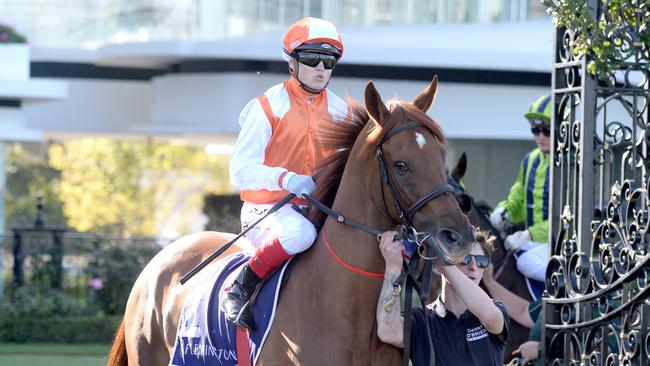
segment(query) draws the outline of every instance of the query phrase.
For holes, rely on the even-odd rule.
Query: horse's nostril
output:
[[[461,240],[461,235],[457,232],[453,230],[447,229],[442,229],[440,232],[440,237],[446,242],[450,244],[456,244],[460,242]]]

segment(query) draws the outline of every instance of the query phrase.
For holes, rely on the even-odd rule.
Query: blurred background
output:
[[[450,141],[448,164],[451,169],[465,151],[469,162],[464,184],[471,195],[492,205],[506,197],[523,155],[535,146],[523,115],[538,96],[550,92],[554,27],[539,0],[239,0],[0,0],[0,192],[0,342],[25,342],[54,340],[108,342],[135,276],[156,250],[183,235],[203,229],[238,232],[240,200],[228,181],[228,160],[239,129],[237,116],[246,102],[287,77],[287,65],[281,58],[281,38],[288,25],[305,16],[323,17],[338,25],[345,43],[345,54],[335,71],[330,87],[338,94],[361,100],[365,84],[372,79],[384,97],[412,98],[437,74],[440,80],[438,96],[429,114],[442,126]],[[35,318],[41,331],[33,332]]]

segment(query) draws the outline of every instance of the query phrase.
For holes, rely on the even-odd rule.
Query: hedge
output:
[[[42,318],[16,318],[0,317],[0,342],[30,342],[37,343],[41,342],[56,343],[110,343],[122,317],[120,316],[107,316],[105,317],[64,317]]]

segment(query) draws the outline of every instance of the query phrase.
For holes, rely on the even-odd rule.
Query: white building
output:
[[[68,85],[60,100],[40,104],[21,103],[26,128],[39,131],[45,138],[64,139],[87,135],[166,139],[209,146],[212,150],[227,151],[238,133],[237,117],[246,102],[287,77],[286,63],[281,60],[281,38],[287,25],[306,15],[328,18],[338,25],[345,41],[345,55],[334,73],[331,88],[340,95],[348,95],[360,100],[367,80],[373,80],[384,97],[413,98],[437,74],[440,79],[439,94],[429,114],[440,123],[450,140],[449,165],[453,165],[462,151],[468,152],[469,164],[466,185],[470,193],[493,204],[505,197],[516,175],[521,158],[534,144],[523,114],[534,99],[550,90],[553,42],[553,27],[538,0],[315,0],[235,1],[161,0],[139,1],[115,0],[0,0],[0,23],[8,21],[31,40],[31,81],[54,80]],[[19,99],[0,95],[0,102],[10,103]],[[0,92],[7,83],[0,80]]]

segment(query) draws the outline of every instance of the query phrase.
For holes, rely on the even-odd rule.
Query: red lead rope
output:
[[[371,272],[360,269],[353,266],[349,264],[344,261],[336,254],[331,246],[327,240],[324,227],[322,231],[323,240],[326,246],[332,255],[336,260],[340,264],[347,269],[353,272],[367,277],[378,278],[384,278],[384,274],[382,273]]]

